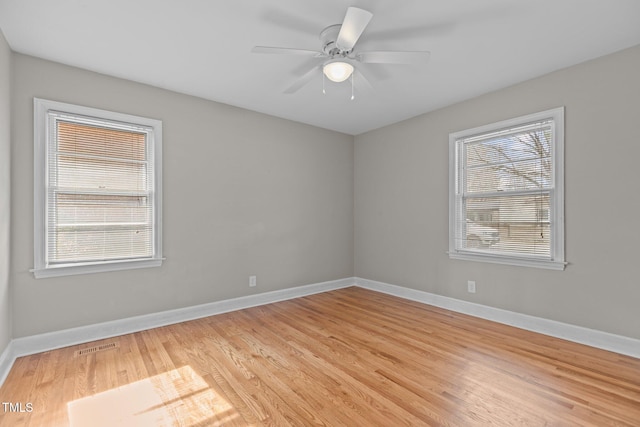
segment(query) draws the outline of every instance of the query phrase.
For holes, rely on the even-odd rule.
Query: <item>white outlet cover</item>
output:
[[[476,285],[475,281],[468,281],[468,292],[471,293],[475,293],[476,291]]]

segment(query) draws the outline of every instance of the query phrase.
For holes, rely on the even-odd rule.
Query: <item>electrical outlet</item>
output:
[[[254,287],[257,286],[257,280],[256,276],[250,276],[249,279],[249,285],[250,287]]]
[[[475,281],[468,281],[468,292],[471,293],[476,293],[476,285]]]

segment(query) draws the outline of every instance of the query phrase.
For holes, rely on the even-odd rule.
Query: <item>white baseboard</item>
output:
[[[640,340],[573,325],[537,317],[478,304],[394,285],[360,278],[355,278],[356,285],[360,287],[431,305],[442,308],[535,332],[602,349],[634,357],[640,359]]]
[[[117,320],[58,331],[13,339],[5,350],[0,356],[0,386],[2,385],[16,358],[55,349],[131,333],[228,312],[305,296],[352,286],[356,283],[354,278],[343,279],[296,287],[209,303],[156,313]]]
[[[338,280],[296,287],[156,313],[15,339],[12,340],[0,356],[0,386],[3,384],[16,358],[23,356],[154,328],[242,309],[339,289],[352,286],[356,286],[427,304],[555,337],[630,356],[640,358],[640,340],[500,309],[385,283],[359,278],[346,278]]]
[[[12,349],[11,342],[9,343],[2,353],[0,355],[0,386],[2,386],[16,358],[12,353]]]

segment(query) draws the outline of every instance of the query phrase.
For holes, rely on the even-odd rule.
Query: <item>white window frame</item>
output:
[[[552,109],[449,134],[449,258],[456,259],[559,270],[564,270],[566,265],[564,247],[565,242],[564,231],[564,107]],[[459,236],[460,232],[458,224],[464,223],[462,217],[464,213],[462,207],[461,183],[463,178],[462,162],[461,153],[458,149],[457,141],[461,139],[511,128],[547,119],[552,119],[554,139],[551,147],[553,184],[550,192],[550,196],[551,254],[549,258],[543,258],[524,255],[498,254],[486,251],[463,248]]]
[[[112,271],[161,266],[163,260],[162,253],[162,121],[153,119],[42,99],[34,98],[34,267],[31,271],[36,278],[41,278]],[[50,116],[63,114],[73,118],[99,122],[120,123],[147,129],[147,143],[152,146],[152,156],[154,175],[152,180],[153,226],[153,256],[138,259],[47,265],[47,191],[49,171],[48,155]]]

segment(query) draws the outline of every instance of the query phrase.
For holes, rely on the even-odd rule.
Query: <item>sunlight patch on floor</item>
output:
[[[67,403],[70,427],[89,426],[99,427],[126,426],[191,426],[207,421],[207,425],[221,425],[239,416],[231,404],[213,390],[209,386],[190,366],[184,366],[165,373]]]

